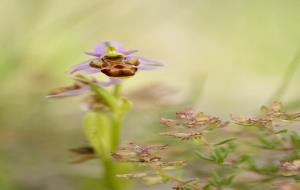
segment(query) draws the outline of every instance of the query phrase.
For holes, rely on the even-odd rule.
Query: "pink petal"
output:
[[[82,74],[92,74],[101,72],[101,70],[100,69],[90,67],[90,68],[85,69],[78,71]]]
[[[129,55],[137,52],[140,50],[129,50],[121,52],[125,55]]]
[[[117,52],[121,52],[125,51],[125,49],[124,45],[119,42],[115,41],[104,41],[96,45],[95,50],[96,53],[105,54],[106,50],[106,44],[107,42],[111,44],[111,46],[115,47]]]
[[[134,56],[137,58],[138,58],[141,63],[142,64],[156,66],[163,66],[165,65],[160,62],[155,60],[153,60],[143,57],[139,56]]]
[[[84,87],[72,90],[63,92],[63,93],[52,95],[45,96],[48,98],[59,98],[73,96],[79,95],[87,92],[90,90],[90,86],[86,85],[88,86],[84,86]]]
[[[129,55],[125,57],[128,59],[136,58],[140,61],[141,65],[149,66],[160,67],[165,65],[160,62],[155,60],[153,60],[143,57],[139,56],[135,56]]]
[[[85,52],[85,54],[97,57],[101,57],[103,55],[101,53],[91,52]]]
[[[74,66],[70,69],[69,73],[72,74],[78,71],[90,68],[90,64],[89,66],[91,60],[87,61],[86,61],[82,63],[78,64]]]

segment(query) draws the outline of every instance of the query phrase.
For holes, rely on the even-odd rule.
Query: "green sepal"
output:
[[[118,118],[121,120],[129,110],[130,110],[132,106],[132,102],[129,100],[123,97],[119,100],[119,102],[118,109],[116,113]]]
[[[117,100],[114,95],[113,95],[108,91],[104,88],[100,86],[94,85],[92,85],[91,88],[96,94],[107,106],[111,108],[112,111],[116,111],[118,107],[117,106]]]

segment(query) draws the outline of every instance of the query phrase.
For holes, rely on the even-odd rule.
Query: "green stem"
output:
[[[121,123],[120,118],[117,117],[116,114],[114,114],[112,120],[113,125],[112,126],[112,150],[113,152],[116,151],[120,143],[121,127]]]
[[[120,82],[118,85],[117,83],[114,87],[113,94],[116,98],[119,98],[121,93],[122,86]]]
[[[110,160],[104,160],[103,162],[105,170],[105,179],[106,185],[109,190],[121,190],[120,184],[118,182],[115,175],[117,174],[116,167],[116,165],[113,160],[109,159]],[[112,147],[111,151],[114,152],[118,149],[120,143],[121,125],[121,119],[118,115],[118,109],[115,109],[111,111],[113,111],[112,119],[112,124],[111,139]],[[113,90],[113,94],[116,99],[117,104],[117,106],[120,99],[121,89],[121,84],[117,84],[114,88]]]
[[[183,180],[175,176],[168,173],[163,172],[159,171],[159,173],[163,173],[164,175],[165,176],[174,181],[181,184],[185,184],[184,185],[192,190],[199,190],[199,187],[197,185],[193,184],[187,183]]]
[[[115,163],[110,159],[106,160],[103,160],[104,172],[105,172],[104,177],[105,184],[108,190],[121,190],[120,186],[119,188],[119,183],[117,181],[116,176],[115,176],[117,172],[116,171]]]
[[[98,86],[93,86],[92,89],[106,104],[108,106],[111,108],[111,116],[110,118],[112,126],[111,127],[111,152],[115,152],[118,149],[120,142],[121,127],[123,115],[120,113],[120,109],[122,112],[122,107],[120,95],[121,93],[121,84],[116,84],[118,85],[115,85],[113,90],[111,93],[108,91],[102,88],[96,87]],[[106,158],[101,158],[104,169],[104,174],[105,184],[107,188],[107,190],[119,190],[124,189],[117,178],[116,175],[118,173],[118,169],[116,165],[112,159],[110,157]]]
[[[106,186],[108,190],[123,190],[124,188],[125,187],[121,187],[116,175],[118,172],[118,167],[117,169],[116,164],[110,157],[109,159],[105,159],[102,161],[104,169],[104,177]],[[120,119],[116,116],[117,114],[115,113],[114,112],[111,120],[112,122],[111,141],[111,151],[114,152],[117,150],[120,142],[120,135],[121,123]]]
[[[113,112],[112,121],[113,125],[112,126],[112,151],[116,151],[120,143],[121,127],[121,122],[122,118],[119,117],[118,109]],[[121,84],[116,84],[118,85],[115,85],[113,90],[113,94],[115,97],[117,102],[121,101],[120,100],[121,88]]]
[[[101,87],[96,86],[92,86],[92,90],[101,98],[108,107],[110,107],[113,112],[116,112],[117,110],[117,102],[113,96],[106,90]]]

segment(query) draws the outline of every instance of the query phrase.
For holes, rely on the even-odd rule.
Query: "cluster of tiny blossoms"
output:
[[[270,107],[262,106],[261,109],[262,115],[255,117],[242,117],[232,116],[232,118],[233,122],[239,125],[250,126],[255,126],[267,128],[271,129],[276,126],[276,122],[285,121],[299,121],[300,119],[300,113],[288,113],[284,111],[282,103],[278,102],[273,102],[271,106]]]
[[[127,145],[122,147],[116,152],[112,154],[113,158],[118,162],[134,163],[140,166],[148,167],[146,171],[135,173],[118,174],[117,177],[128,179],[142,179],[146,184],[151,185],[161,183],[166,183],[170,181],[175,182],[176,184],[173,189],[177,189],[180,190],[183,185],[190,186],[195,186],[189,181],[185,181],[175,176],[171,175],[170,171],[172,171],[183,167],[186,165],[186,161],[181,160],[177,161],[165,161],[167,160],[161,156],[166,153],[167,145],[156,144],[150,145],[138,145],[134,143],[130,143]]]
[[[164,171],[164,167],[169,165],[160,163],[174,163],[172,162],[161,162],[161,153],[167,154],[165,145],[157,145],[139,146],[135,144],[130,144],[125,148],[121,149],[113,155],[116,161],[122,161],[151,166],[149,170],[138,173],[121,174],[117,176],[129,179],[141,178],[149,184],[174,182],[173,189],[180,190],[203,190],[226,189],[239,189],[248,190],[257,189],[296,190],[300,189],[300,184],[297,182],[300,177],[300,135],[292,127],[287,125],[299,121],[300,113],[292,113],[286,112],[283,106],[280,102],[273,102],[270,107],[263,106],[261,109],[262,114],[254,117],[242,117],[232,116],[232,120],[223,122],[218,117],[207,115],[201,112],[196,112],[191,109],[187,109],[176,113],[176,118],[161,118],[161,123],[172,131],[160,132],[160,135],[182,140],[188,145],[187,151],[193,151],[195,157],[192,159],[189,157],[183,161],[175,161],[175,163],[185,163],[179,166],[171,169],[183,169],[193,164],[193,171],[197,173],[201,173],[202,177],[196,176],[191,178],[189,177],[174,175],[174,171],[168,173]],[[217,136],[223,138],[216,142],[216,138],[212,138],[206,137],[212,132]],[[266,150],[274,152],[266,155]],[[237,125],[243,126],[241,129]],[[156,147],[153,151],[151,147]],[[155,154],[151,154],[154,150]],[[190,156],[190,152],[186,152]]]
[[[169,128],[173,128],[177,130],[174,130],[160,133],[160,135],[166,136],[170,136],[178,138],[182,140],[197,139],[201,138],[204,131],[210,130],[214,128],[222,128],[229,124],[229,122],[223,122],[218,118],[214,116],[205,115],[203,112],[196,113],[191,109],[189,109],[179,112],[176,113],[176,119],[171,119],[161,118],[161,123]]]

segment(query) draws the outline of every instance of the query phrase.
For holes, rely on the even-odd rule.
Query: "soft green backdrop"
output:
[[[166,113],[174,112],[173,108],[180,104],[188,104],[185,100],[190,97],[198,97],[197,91],[201,91],[201,96],[191,101],[196,109],[227,118],[230,113],[249,114],[274,97],[289,105],[291,109],[300,109],[300,97],[298,61],[292,62],[300,48],[300,0],[229,0],[225,1],[217,0],[114,0],[0,0],[0,175],[0,189],[9,190],[17,189],[26,190],[55,190],[93,189],[102,170],[97,170],[97,163],[87,163],[79,165],[69,165],[70,157],[67,149],[85,144],[81,128],[82,111],[80,107],[81,98],[73,98],[62,100],[48,100],[44,98],[50,89],[70,83],[67,72],[71,66],[88,58],[83,52],[92,49],[98,41],[110,39],[120,41],[130,48],[140,48],[140,54],[163,61],[166,65],[162,70],[141,73],[125,82],[125,92],[136,98],[134,111],[129,116],[124,127],[130,132],[124,133],[124,141],[154,136],[153,128],[159,130],[158,117]],[[142,101],[131,93],[149,84],[159,83],[164,83],[162,88],[149,88],[155,90],[153,97],[148,97],[148,101]],[[156,103],[158,98],[162,98],[161,103],[152,104],[154,98]],[[282,83],[284,88],[274,95]],[[166,93],[169,97],[158,97]],[[167,93],[162,92],[166,88]]]

